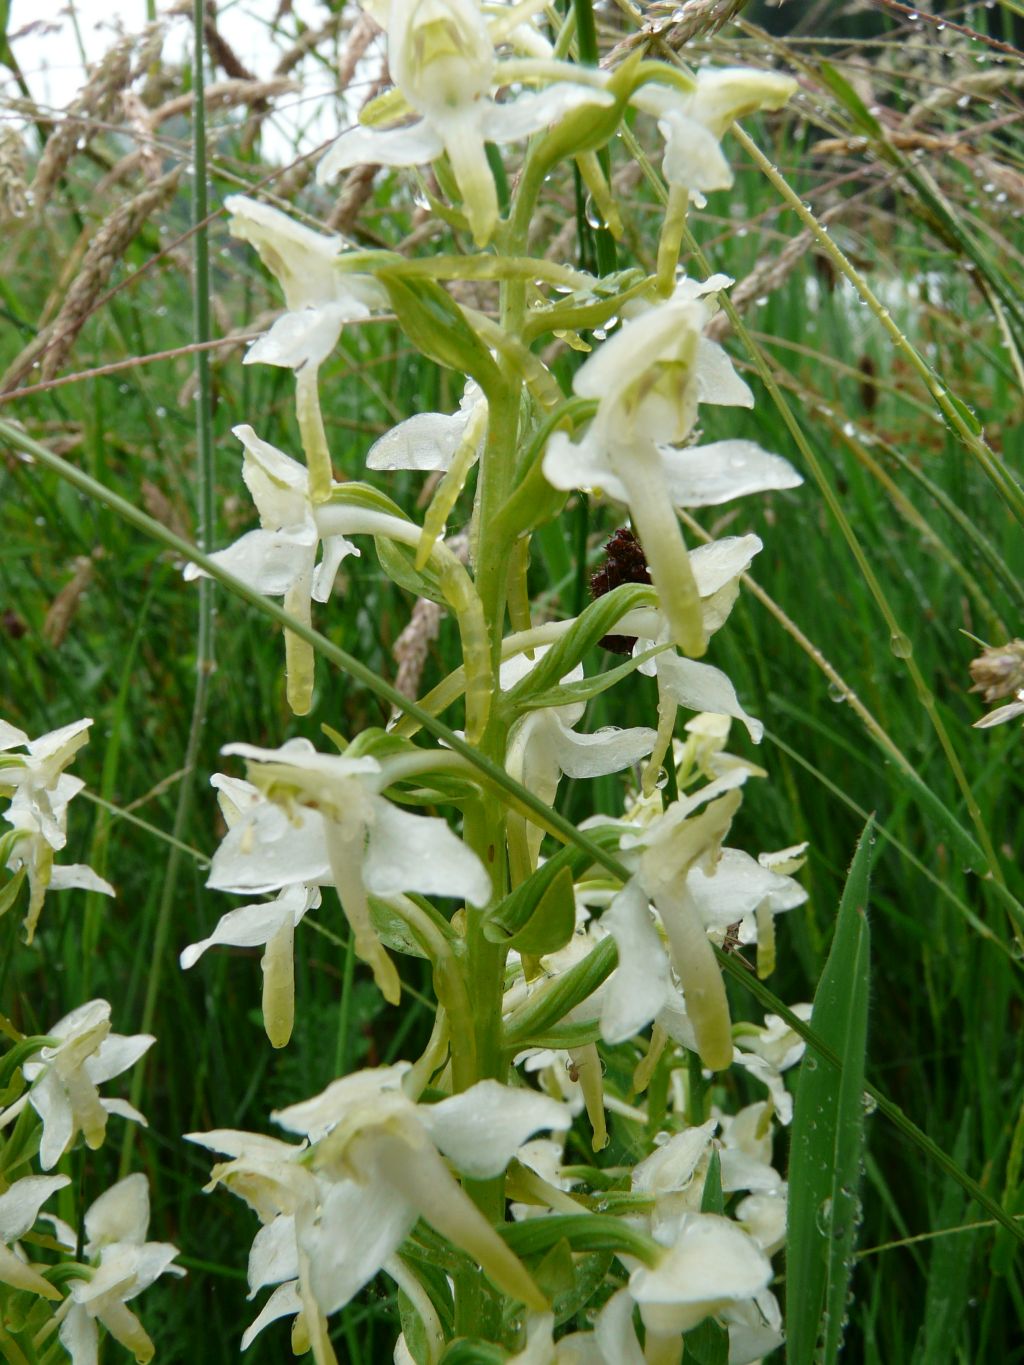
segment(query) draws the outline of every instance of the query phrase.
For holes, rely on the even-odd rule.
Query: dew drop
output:
[[[913,652],[913,646],[911,641],[907,635],[900,631],[895,631],[890,637],[890,648],[892,652],[896,657],[906,659],[911,657]]]

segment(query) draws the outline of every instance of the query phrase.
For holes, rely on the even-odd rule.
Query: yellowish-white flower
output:
[[[26,1290],[48,1299],[60,1301],[61,1292],[28,1263],[15,1244],[35,1225],[42,1204],[57,1190],[71,1184],[68,1175],[52,1176],[27,1176],[14,1182],[0,1197],[0,1282],[20,1290]]]
[[[348,245],[340,235],[319,233],[277,209],[239,194],[226,198],[225,206],[231,214],[229,229],[233,235],[253,245],[283,291],[287,310],[248,351],[244,359],[245,364],[264,363],[298,370],[319,367],[335,347],[344,323],[369,317],[373,311],[387,308],[387,293],[373,277],[342,272],[337,265]]]
[[[698,588],[675,513],[675,507],[712,505],[758,491],[794,487],[802,481],[788,462],[747,441],[723,441],[704,448],[677,448],[692,432],[700,402],[751,407],[754,399],[722,348],[702,335],[713,311],[706,297],[732,282],[721,274],[701,283],[683,279],[670,299],[635,312],[615,335],[601,346],[574,375],[573,392],[598,401],[597,413],[578,443],[558,431],[549,440],[543,462],[543,474],[555,488],[599,490],[629,507],[673,641],[694,657],[707,647]]]
[[[602,919],[616,940],[620,962],[606,993],[602,1013],[602,1034],[607,1042],[620,1041],[657,1016],[672,1003],[673,989],[668,961],[681,984],[696,1048],[706,1066],[717,1071],[730,1065],[733,1055],[728,1005],[722,979],[707,932],[689,888],[688,875],[694,866],[713,867],[742,797],[738,789],[748,772],[738,767],[673,805],[640,829],[624,828],[620,846],[621,857],[637,870]],[[667,941],[667,956],[649,910],[652,901]]]
[[[645,84],[632,95],[630,103],[656,118],[666,144],[662,170],[668,184],[686,189],[701,205],[706,192],[732,187],[734,176],[719,144],[732,123],[761,109],[776,110],[786,104],[799,86],[790,76],[745,68],[703,68],[697,72],[695,87],[689,94],[661,84]]]
[[[772,1275],[771,1263],[755,1241],[727,1217],[698,1213],[682,1213],[671,1228],[663,1228],[659,1237],[666,1240],[666,1250],[656,1267],[639,1266],[630,1274],[629,1293],[638,1304],[647,1331],[658,1336],[670,1336],[690,1330],[705,1319],[737,1303],[752,1299],[767,1287]]]
[[[210,936],[185,948],[179,956],[182,969],[189,969],[208,948],[217,945],[245,947],[265,946],[265,952],[261,962],[263,977],[263,994],[262,1007],[265,1027],[269,1041],[276,1049],[285,1046],[291,1037],[294,1021],[294,931],[309,909],[319,906],[321,898],[318,889],[297,883],[283,889],[274,900],[250,904],[228,912],[221,918]]]
[[[434,1104],[415,1103],[402,1089],[410,1065],[403,1064],[362,1071],[333,1082],[322,1094],[274,1114],[275,1121],[310,1142],[299,1147],[247,1134],[220,1131],[188,1137],[232,1158],[214,1169],[214,1183],[225,1183],[255,1208],[265,1225],[253,1246],[249,1273],[252,1290],[274,1282],[280,1287],[247,1334],[245,1344],[271,1318],[302,1310],[307,1320],[327,1317],[345,1305],[391,1258],[420,1216],[473,1258],[502,1290],[540,1312],[547,1303],[526,1271],[458,1183],[443,1157],[467,1177],[484,1180],[499,1175],[526,1140],[540,1129],[564,1131],[572,1119],[566,1107],[535,1092],[482,1081],[462,1093]]]
[[[245,533],[233,545],[210,556],[214,561],[264,595],[283,598],[284,609],[305,625],[311,625],[311,602],[328,602],[341,561],[349,555],[359,555],[359,550],[342,535],[322,531],[318,526],[308,470],[274,446],[258,437],[252,427],[243,423],[232,430],[244,446],[242,476],[259,513],[260,529]],[[304,714],[310,709],[314,676],[313,650],[308,642],[286,631],[286,665],[288,700],[296,714]],[[203,576],[203,571],[191,563],[185,570],[186,580]]]
[[[97,1086],[129,1069],[156,1040],[150,1035],[123,1036],[111,1033],[110,1004],[103,1000],[95,1000],[78,1007],[50,1028],[47,1035],[57,1040],[32,1055],[23,1065],[23,1074],[31,1089],[0,1115],[0,1127],[29,1103],[43,1122],[38,1159],[43,1170],[51,1169],[81,1131],[89,1148],[97,1149],[104,1140],[108,1115],[112,1113],[145,1124],[144,1116],[126,1101],[100,1097]]]
[[[154,1357],[155,1349],[140,1321],[126,1305],[165,1272],[183,1276],[184,1270],[171,1264],[180,1252],[172,1244],[145,1241],[150,1217],[148,1185],[145,1175],[136,1174],[123,1179],[100,1196],[85,1213],[86,1255],[95,1265],[89,1278],[72,1280],[70,1292],[71,1306],[60,1325],[59,1339],[71,1356],[72,1365],[93,1365],[98,1358],[98,1322],[143,1365]]]
[[[397,1004],[400,994],[399,977],[371,922],[368,893],[385,898],[410,891],[454,897],[481,907],[491,896],[491,880],[477,857],[440,818],[412,815],[379,794],[388,781],[385,767],[374,758],[319,754],[306,739],[293,739],[275,751],[237,743],[222,750],[248,759],[249,773],[266,797],[242,810],[214,857],[209,884],[220,889],[242,892],[278,890],[291,885],[334,884],[354,935],[356,952],[371,968],[385,999]]]
[[[498,104],[491,96],[506,81],[483,7],[477,0],[391,0],[387,15],[389,68],[396,87],[419,118],[410,125],[386,130],[357,127],[343,133],[322,159],[316,176],[322,184],[334,179],[340,172],[361,162],[400,167],[425,164],[447,154],[477,246],[486,245],[498,220],[497,190],[486,154],[486,144],[515,142],[557,123],[567,112],[585,105],[610,106],[613,96],[582,81],[579,68],[543,60],[537,67],[538,76],[547,79],[561,71],[567,77],[536,93],[524,91]],[[529,61],[518,60],[514,80],[529,78]],[[518,7],[523,20],[539,5]]]
[[[29,906],[24,921],[26,943],[32,941],[46,891],[79,888],[114,896],[114,888],[85,864],[54,864],[54,853],[66,846],[67,807],[71,799],[84,788],[85,782],[63,771],[87,741],[92,719],[83,719],[32,740],[21,730],[0,719],[0,796],[11,801],[4,818],[14,829],[0,840],[0,859],[16,875],[24,869],[30,886]],[[26,754],[11,753],[15,748],[25,748]]]
[[[528,712],[513,725],[508,736],[505,765],[509,774],[549,805],[553,805],[562,775],[575,779],[588,779],[622,770],[636,763],[650,752],[656,737],[656,731],[645,727],[605,727],[595,733],[577,733],[575,727],[584,717],[586,702],[572,702],[561,706],[538,708]],[[548,650],[540,646],[531,660],[521,653],[507,660],[501,666],[500,679],[503,690],[508,690],[526,676]],[[519,820],[524,827],[531,867],[535,864],[543,833],[538,827]],[[583,680],[581,665],[560,680],[563,685]]]

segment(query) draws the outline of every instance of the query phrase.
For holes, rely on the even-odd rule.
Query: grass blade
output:
[[[859,1223],[859,1185],[864,1117],[863,1098],[869,988],[869,934],[866,913],[869,874],[873,844],[873,821],[869,819],[859,842],[844,889],[832,948],[816,993],[812,1016],[814,1030],[842,1057],[842,1069],[838,1074],[809,1048],[801,1067],[796,1096],[789,1167],[790,1196],[787,1265],[787,1358],[791,1365],[812,1365],[820,1341],[824,1363],[836,1361],[841,1346],[854,1241]]]

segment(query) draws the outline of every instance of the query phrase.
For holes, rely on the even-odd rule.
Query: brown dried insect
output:
[[[651,580],[644,551],[634,532],[628,528],[619,528],[605,545],[605,563],[595,571],[590,580],[591,596],[595,600],[622,584],[633,583],[649,584]],[[610,634],[601,638],[598,644],[611,652],[630,655],[636,637]]]

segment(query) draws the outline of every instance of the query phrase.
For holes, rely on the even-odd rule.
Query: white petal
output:
[[[367,455],[367,467],[376,470],[400,470],[435,471],[447,469],[462,439],[469,417],[467,412],[461,411],[451,416],[439,413],[422,413],[400,423],[375,442]]]
[[[186,948],[180,955],[180,964],[184,970],[190,968],[209,947],[216,945],[252,947],[265,945],[283,923],[289,920],[296,926],[313,903],[312,894],[319,902],[319,893],[310,893],[301,883],[287,888],[275,900],[240,907],[227,913],[220,919],[211,936]]]
[[[0,751],[6,751],[14,747],[26,746],[30,743],[28,735],[23,731],[5,721],[0,720]]]
[[[735,498],[765,491],[795,487],[802,483],[802,479],[787,461],[764,450],[753,441],[730,439],[699,447],[692,447],[681,450],[666,446],[658,447],[663,459],[671,499],[677,508],[719,505]]]
[[[329,1187],[314,1218],[299,1227],[299,1243],[309,1258],[312,1288],[320,1308],[328,1316],[347,1304],[375,1274],[406,1237],[416,1220],[416,1210],[387,1183],[370,1180],[365,1183],[345,1180]]]
[[[667,653],[658,657],[656,661],[659,683],[677,704],[698,712],[710,712],[730,716],[742,721],[754,743],[759,743],[763,736],[763,725],[744,711],[726,674],[719,669],[673,653]]]
[[[86,1060],[85,1069],[90,1079],[97,1085],[122,1073],[132,1066],[157,1041],[153,1035],[121,1035],[110,1033],[100,1044],[95,1053]]]
[[[261,1134],[250,1133],[243,1130],[213,1130],[185,1134],[184,1139],[214,1151],[225,1154],[232,1158],[246,1157],[281,1163],[288,1162],[304,1150],[304,1144],[297,1145]]]
[[[253,1241],[249,1257],[247,1275],[251,1299],[261,1287],[297,1278],[299,1269],[294,1215],[281,1214],[260,1229]]]
[[[341,562],[351,554],[359,558],[362,552],[342,535],[327,536],[322,542],[322,558],[313,575],[312,598],[316,601],[324,603],[329,600]]]
[[[412,815],[382,798],[374,799],[374,817],[363,867],[363,878],[368,891],[383,898],[406,890],[463,899],[476,906],[486,906],[492,892],[490,878],[476,854],[459,839],[441,818]]]
[[[61,1343],[70,1354],[72,1365],[98,1365],[98,1330],[94,1321],[82,1305],[73,1303],[60,1325],[58,1335]]]
[[[399,1100],[402,1096],[402,1080],[411,1065],[407,1061],[388,1066],[364,1069],[333,1081],[318,1095],[274,1112],[272,1116],[275,1122],[289,1130],[307,1135],[316,1141],[336,1124],[360,1109],[374,1110],[374,1101],[383,1096]],[[409,1115],[414,1115],[411,1101],[406,1103]],[[370,1112],[371,1120],[376,1121],[376,1113]]]
[[[707,928],[723,928],[752,914],[763,901],[769,900],[771,910],[778,912],[794,908],[807,900],[807,891],[790,878],[768,871],[742,850],[724,848],[714,870],[710,875],[698,866],[691,869],[687,876],[687,887]]]
[[[542,465],[543,476],[555,488],[565,490],[578,488],[599,489],[607,496],[621,502],[627,502],[627,493],[621,480],[611,468],[604,445],[593,425],[578,443],[572,442],[564,432],[555,432],[548,441]]]
[[[49,889],[58,890],[75,888],[88,890],[113,897],[117,895],[113,886],[90,867],[83,864],[58,864],[53,867],[49,883]]]
[[[284,1316],[296,1315],[302,1311],[302,1304],[297,1279],[279,1286],[272,1294],[257,1317],[246,1330],[241,1339],[241,1349],[245,1351],[258,1334],[270,1323]]]
[[[64,1187],[70,1183],[70,1177],[62,1175],[50,1176],[28,1176],[15,1181],[0,1197],[0,1242],[11,1243],[21,1238],[35,1223],[42,1205],[55,1191]]]
[[[696,371],[697,390],[699,401],[718,405],[754,408],[754,396],[748,385],[736,372],[731,359],[721,345],[706,337],[701,337],[698,344]]]
[[[110,1115],[115,1115],[130,1121],[138,1122],[142,1127],[148,1127],[148,1123],[144,1115],[127,1101],[118,1099],[100,1099],[101,1107]]]
[[[326,837],[326,821],[320,812],[307,807],[296,807],[291,819],[283,809],[264,799],[260,806],[231,827],[213,857],[207,884],[211,888],[244,894],[273,891],[298,883],[317,885],[332,884]]]
[[[150,1212],[148,1183],[144,1174],[136,1173],[118,1182],[93,1202],[85,1216],[85,1229],[88,1239],[88,1253],[93,1256],[103,1246],[120,1242],[140,1244],[144,1241],[149,1222]]]
[[[297,527],[282,531],[252,530],[225,549],[211,554],[210,559],[258,592],[268,596],[283,596],[295,581],[309,570],[315,550],[316,533],[313,527]],[[189,564],[183,572],[187,581],[206,575],[197,565]]]
[[[327,184],[341,172],[357,165],[372,164],[400,167],[426,164],[437,158],[443,150],[443,143],[437,132],[425,121],[421,120],[409,127],[385,130],[369,129],[357,126],[344,132],[326,153],[317,168],[316,179],[319,184]]]
[[[674,1136],[634,1168],[631,1179],[631,1187],[633,1191],[657,1195],[672,1193],[686,1189],[692,1181],[702,1159],[710,1147],[717,1126],[717,1120],[711,1119],[702,1125],[689,1128]]]
[[[754,557],[763,547],[763,542],[755,534],[739,537],[724,537],[690,551],[690,562],[702,599],[711,596],[748,568]]]
[[[571,1125],[571,1114],[568,1107],[535,1091],[508,1087],[490,1079],[477,1083],[464,1092],[435,1104],[418,1106],[418,1119],[437,1145],[463,1173],[473,1178],[485,1179],[503,1172],[518,1148],[539,1129],[562,1131]]]
[[[43,1131],[38,1154],[41,1168],[45,1171],[52,1169],[70,1142],[74,1131],[74,1118],[72,1109],[60,1080],[55,1071],[51,1070],[33,1085],[29,1098],[32,1106],[43,1121]]]
[[[644,1365],[645,1358],[637,1339],[632,1319],[633,1299],[628,1289],[623,1288],[613,1295],[601,1310],[595,1322],[595,1336],[600,1347],[605,1365]]]
[[[286,313],[276,320],[268,331],[250,346],[244,357],[243,364],[263,363],[286,368],[298,369],[307,364],[316,367],[323,363],[336,346],[344,322],[353,317],[366,317],[369,311],[360,307],[355,313],[340,304],[330,304]]]
[[[488,103],[484,106],[480,121],[482,134],[487,141],[503,144],[519,140],[557,123],[567,113],[584,106],[609,107],[614,103],[614,97],[608,92],[568,82],[558,82],[537,93],[523,92],[514,99],[500,104]]]
[[[625,729],[609,727],[591,734],[579,734],[563,724],[556,723],[547,733],[554,756],[562,772],[570,778],[585,779],[620,771],[650,753],[657,736],[656,731],[640,727]]]
[[[618,948],[619,962],[606,988],[601,1016],[601,1037],[608,1043],[622,1042],[634,1035],[657,1015],[670,998],[671,984],[667,958],[651,916],[647,898],[635,880],[631,880],[618,894],[601,918],[602,925],[612,934]]]
[[[753,1240],[725,1217],[701,1214],[682,1216],[678,1238],[656,1268],[640,1267],[630,1275],[630,1293],[641,1306],[645,1322],[656,1331],[687,1331],[727,1302],[750,1298],[766,1286],[773,1275],[770,1262]]]

